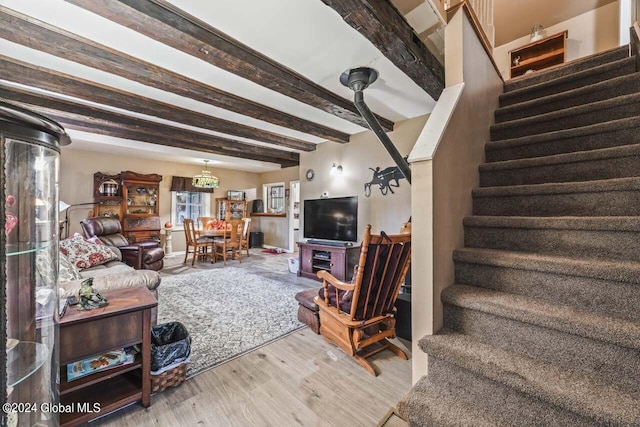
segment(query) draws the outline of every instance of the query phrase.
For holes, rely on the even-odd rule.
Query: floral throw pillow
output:
[[[118,256],[105,245],[98,245],[90,242],[77,233],[72,237],[65,239],[60,242],[60,252],[69,259],[72,264],[79,269],[85,269],[96,265],[100,265],[113,260],[117,260]]]
[[[87,241],[94,244],[99,245],[105,245],[104,242],[101,241],[98,236],[93,236],[85,239],[87,240]]]
[[[61,282],[66,281],[77,280],[82,278],[78,270],[69,260],[66,256],[61,253],[59,255],[59,279]]]

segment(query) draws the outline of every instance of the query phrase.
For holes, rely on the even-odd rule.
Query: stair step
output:
[[[550,79],[544,79],[537,83],[518,89],[507,91],[499,96],[499,106],[503,107],[566,91],[595,84],[607,80],[626,75],[632,74],[636,72],[634,58],[628,57],[591,68],[572,74]]]
[[[602,384],[597,377],[566,369],[494,347],[467,336],[444,329],[436,335],[423,337],[419,342],[420,348],[432,357],[443,360],[528,395],[542,400],[553,406],[562,408],[605,425],[626,426],[640,426],[640,399],[613,387]]]
[[[560,130],[542,134],[498,141],[485,144],[486,162],[494,162],[527,158],[540,157],[565,153],[577,152],[625,145],[640,144],[640,117],[633,117],[565,130]]]
[[[613,317],[600,315],[588,310],[567,305],[560,305],[537,299],[473,286],[461,285],[451,285],[442,292],[442,299],[443,303],[479,311],[546,328],[636,350],[640,350],[640,327],[639,323]]]
[[[504,92],[507,93],[526,87],[562,77],[620,60],[630,57],[629,45],[626,45],[575,60],[556,67],[523,76],[519,78],[506,81],[504,85]]]
[[[493,216],[475,216],[463,218],[464,228],[465,247],[493,249],[586,258],[610,260],[640,261],[640,217],[515,217]]]
[[[492,413],[457,396],[448,389],[441,386],[433,381],[430,368],[428,377],[423,377],[403,400],[398,403],[399,414],[409,421],[411,426],[429,427],[438,426],[479,427],[510,427],[512,424],[498,418]]]
[[[477,188],[473,190],[473,215],[488,216],[640,216],[640,178],[632,177],[593,181],[506,186]]]
[[[621,119],[640,116],[640,92],[613,98],[542,114],[531,117],[495,124],[490,127],[492,141],[516,138],[591,125]]]
[[[465,285],[453,285],[443,291],[444,321],[448,328],[480,340],[485,343],[510,351],[569,369],[602,377],[602,382],[624,391],[640,396],[640,354],[636,348],[620,345],[619,341],[609,339],[611,330],[617,329],[627,331],[634,327],[636,335],[640,333],[640,323],[597,314],[591,311],[547,301]],[[631,339],[637,338],[631,334]]]
[[[434,387],[438,392],[454,397],[457,401],[461,401],[470,406],[493,416],[497,425],[504,420],[508,420],[510,426],[529,427],[552,426],[593,427],[593,421],[516,390],[436,357],[430,356],[428,362],[428,377],[422,380],[414,388],[416,394],[421,392],[426,387]],[[454,423],[434,425],[456,425],[454,412],[453,417]]]
[[[591,85],[526,101],[500,108],[495,111],[495,122],[500,123],[524,118],[585,104],[608,99],[619,96],[636,93],[640,92],[640,73],[635,73],[610,79]]]
[[[483,164],[479,166],[481,187],[569,182],[599,180],[640,176],[640,144],[629,145],[578,152],[560,154],[534,158],[502,161]]]
[[[633,321],[640,322],[640,312],[637,308],[640,304],[640,266],[639,262],[621,261],[610,261],[585,258],[576,258],[490,249],[464,248],[454,251],[453,258],[455,262],[455,280],[459,283],[578,307],[600,314],[613,316]]]

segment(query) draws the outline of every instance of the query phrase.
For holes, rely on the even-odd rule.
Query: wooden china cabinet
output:
[[[122,226],[124,235],[132,243],[140,241],[160,240],[160,232],[161,228],[159,212],[159,184],[162,180],[162,176],[157,174],[140,174],[130,171],[120,172],[120,177],[122,181],[123,207]]]
[[[245,218],[247,215],[247,204],[246,200],[231,200],[227,198],[216,198],[217,208],[217,218],[220,220],[225,220],[228,212],[230,220]]]
[[[160,240],[159,193],[159,184],[162,180],[162,176],[157,174],[141,174],[129,171],[125,171],[115,175],[108,175],[98,172],[94,174],[94,200],[96,204],[94,211],[94,216],[106,216],[117,217],[122,224],[123,234],[132,243],[153,240]]]
[[[120,184],[120,175],[107,175],[97,171],[94,175],[94,201],[96,204],[93,212],[93,216],[98,216],[117,217],[121,223],[122,221],[122,199],[122,187]],[[105,188],[105,183],[112,183],[112,182],[117,184],[116,189],[108,192]]]

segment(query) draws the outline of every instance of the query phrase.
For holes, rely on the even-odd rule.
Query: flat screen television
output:
[[[304,200],[304,238],[338,241],[357,242],[358,230],[357,218],[358,216],[358,200],[357,196],[347,197],[318,199]]]

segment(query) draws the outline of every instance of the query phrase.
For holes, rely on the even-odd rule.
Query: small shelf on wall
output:
[[[286,213],[252,213],[251,216],[260,217],[286,217]]]
[[[514,78],[562,64],[566,61],[566,42],[568,35],[568,31],[564,31],[515,49],[509,52],[510,68],[510,77]]]

